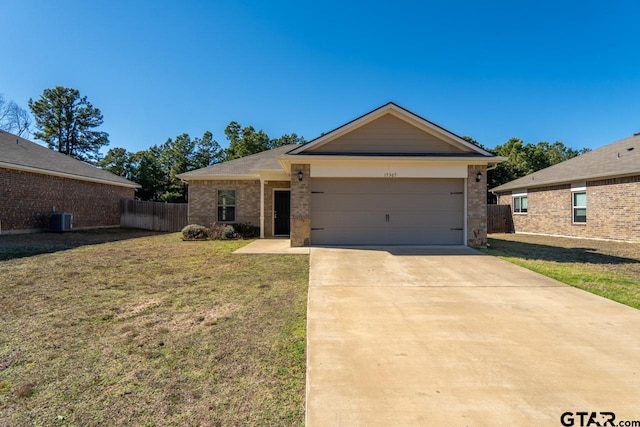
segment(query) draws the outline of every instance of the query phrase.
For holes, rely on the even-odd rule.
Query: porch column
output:
[[[486,247],[487,241],[487,169],[486,165],[469,165],[465,191],[466,199],[466,218],[467,224],[466,229],[467,245],[474,247]],[[480,181],[476,181],[479,177]]]
[[[261,176],[260,181],[260,238],[264,240],[264,222],[265,218],[264,207],[264,180]]]
[[[310,177],[310,164],[292,164],[290,171],[291,178],[290,182],[291,200],[291,214],[290,218],[291,222],[290,233],[291,247],[310,246],[310,206],[311,202]],[[300,171],[302,173],[299,178]]]

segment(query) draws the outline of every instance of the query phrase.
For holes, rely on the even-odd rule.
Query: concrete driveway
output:
[[[640,311],[582,291],[468,248],[388,248],[312,248],[308,313],[307,426],[560,426],[563,412],[614,412],[617,420],[640,420]],[[607,416],[594,414],[602,424]],[[575,426],[580,426],[580,415],[575,415]]]

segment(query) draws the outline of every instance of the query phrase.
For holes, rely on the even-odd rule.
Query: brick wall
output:
[[[206,226],[210,226],[213,222],[217,221],[217,198],[218,190],[235,190],[236,194],[236,218],[234,222],[239,223],[249,223],[255,226],[260,226],[260,182],[257,180],[242,180],[206,181],[196,180],[189,182],[188,189],[189,217],[188,222],[191,224],[198,224]]]
[[[528,212],[524,214],[513,214],[515,232],[523,232],[574,237],[595,238],[635,241],[640,241],[640,205],[637,198],[640,193],[640,176],[629,177],[587,182],[587,224],[572,224],[572,205],[571,186],[568,184],[528,190]],[[512,205],[511,193],[501,193],[497,203]]]
[[[589,233],[598,238],[609,238],[620,240],[640,241],[640,175],[637,176],[587,182],[587,226]]]
[[[487,180],[486,182],[487,175],[486,166],[468,166],[467,189],[467,244],[470,246],[481,247],[485,247],[487,242],[487,200],[486,196]],[[476,182],[478,172],[481,173],[480,181]]]
[[[310,178],[310,165],[303,165],[291,164],[291,179],[290,183],[291,193],[291,246],[294,247],[310,245],[310,233],[311,229],[310,214],[311,201]],[[301,182],[298,178],[298,171],[302,171],[304,176]]]
[[[48,228],[48,216],[54,205],[57,213],[73,213],[73,228],[109,226],[120,226],[120,200],[134,198],[134,189],[111,185],[96,183],[46,175],[0,168],[0,226],[2,231],[15,230],[34,230]]]

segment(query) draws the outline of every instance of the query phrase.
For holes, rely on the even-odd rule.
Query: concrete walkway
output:
[[[308,255],[310,252],[310,247],[290,247],[290,239],[260,239],[252,242],[234,251],[235,254],[304,254]]]
[[[467,248],[312,248],[308,312],[307,427],[364,426],[560,426],[563,412],[615,412],[617,420],[640,420],[640,311],[619,304],[570,287],[519,267]]]

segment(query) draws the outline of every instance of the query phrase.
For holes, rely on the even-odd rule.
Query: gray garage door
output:
[[[313,178],[311,184],[311,243],[315,245],[332,244],[423,244],[436,245],[453,244],[458,245],[463,243],[463,232],[464,200],[462,179],[325,179]]]

